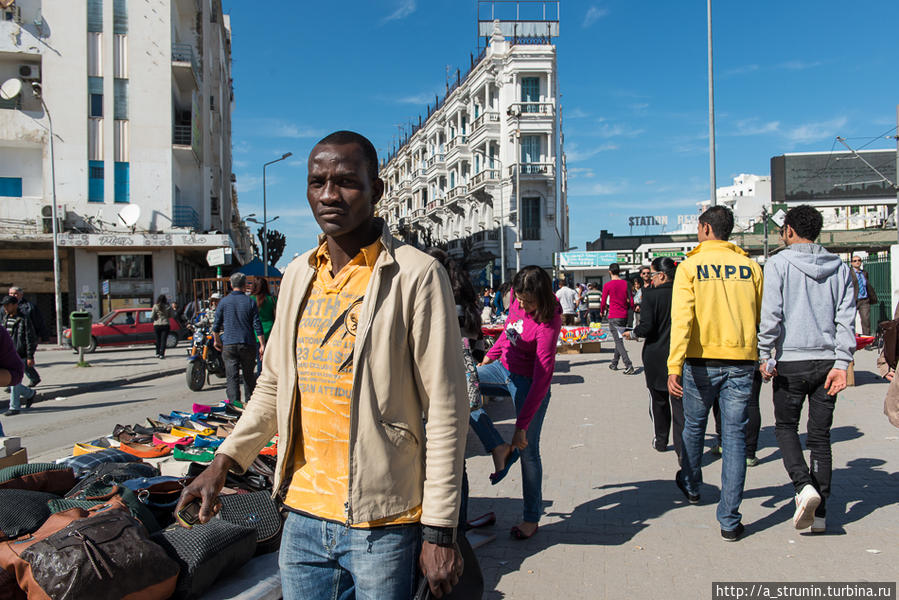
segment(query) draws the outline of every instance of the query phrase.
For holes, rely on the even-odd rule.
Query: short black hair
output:
[[[722,206],[712,206],[700,215],[699,219],[699,223],[709,225],[717,239],[724,241],[728,240],[733,230],[734,224],[734,218],[731,210]]]
[[[321,145],[335,145],[356,144],[360,146],[367,164],[369,176],[372,181],[378,179],[379,175],[379,162],[376,150],[370,140],[358,133],[346,130],[340,130],[329,134],[317,142],[316,146]]]
[[[610,274],[615,275],[617,275],[616,276],[620,274],[620,267],[618,263],[611,263],[609,266],[609,270]]]
[[[802,238],[814,241],[818,236],[823,226],[823,217],[820,212],[811,206],[803,204],[792,208],[786,213],[783,224],[784,229],[788,226],[792,227],[797,234]]]
[[[658,272],[664,273],[668,281],[673,281],[677,266],[677,264],[671,257],[663,256],[652,259],[651,268]]]

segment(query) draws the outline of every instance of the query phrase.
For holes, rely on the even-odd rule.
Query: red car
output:
[[[94,352],[98,346],[127,346],[139,344],[155,344],[155,334],[151,317],[151,309],[138,309],[117,309],[105,315],[97,322],[92,324],[91,344],[85,348],[85,352]],[[166,348],[174,348],[184,336],[186,330],[182,328],[176,320],[170,318],[169,322],[171,330],[166,341]],[[71,329],[65,329],[63,335],[71,346]]]

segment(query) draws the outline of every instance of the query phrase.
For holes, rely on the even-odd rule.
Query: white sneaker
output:
[[[826,532],[826,517],[815,516],[813,524],[811,526],[811,533],[822,533]]]
[[[800,530],[810,527],[814,521],[814,513],[821,501],[821,497],[812,485],[806,484],[796,496],[796,509],[793,518],[793,523],[795,528]]]

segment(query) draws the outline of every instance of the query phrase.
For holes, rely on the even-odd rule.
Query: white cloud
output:
[[[435,94],[423,92],[422,93],[401,97],[396,100],[398,103],[405,104],[425,105],[434,100],[435,98]]]
[[[749,64],[725,70],[723,75],[727,76],[742,75],[758,71],[761,67],[757,64]]]
[[[244,175],[238,175],[236,185],[239,194],[245,193],[261,188],[262,176]]]
[[[578,167],[576,168],[571,168],[567,169],[568,177],[570,179],[593,178],[595,174],[593,169],[588,167]]]
[[[605,181],[585,185],[571,186],[569,190],[569,195],[574,197],[593,196],[603,196],[612,195],[620,193],[626,189],[627,185],[626,181]]]
[[[615,144],[609,143],[594,147],[582,150],[581,151],[576,143],[569,143],[565,150],[566,157],[568,162],[571,163],[582,161],[592,157],[601,152],[615,150],[619,147]]]
[[[402,0],[394,12],[388,15],[381,20],[382,25],[383,24],[391,21],[403,19],[415,12],[417,5],[417,0]]]
[[[592,26],[595,22],[609,14],[609,10],[605,8],[600,8],[594,5],[587,10],[582,26],[585,28]]]
[[[566,111],[565,116],[570,119],[585,118],[591,116],[587,112],[579,108],[574,108]]]
[[[821,61],[813,61],[809,62],[800,60],[789,60],[776,66],[781,69],[792,70],[805,70],[821,66]]]
[[[735,135],[742,136],[748,136],[775,133],[780,130],[780,121],[775,121],[763,122],[756,118],[737,121]]]
[[[633,129],[618,123],[610,123],[604,118],[598,118],[599,127],[591,133],[604,138],[623,137],[634,137],[644,133],[645,129]]]
[[[825,121],[813,122],[800,125],[787,131],[785,136],[791,141],[797,143],[802,143],[832,138],[839,134],[840,130],[844,128],[849,120],[845,117],[839,117]]]

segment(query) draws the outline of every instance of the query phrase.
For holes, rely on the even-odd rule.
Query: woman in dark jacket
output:
[[[650,413],[654,426],[653,448],[661,453],[667,450],[670,430],[673,422],[674,448],[680,464],[684,420],[682,399],[669,396],[667,389],[667,361],[669,353],[670,339],[672,292],[676,263],[670,257],[658,257],[651,262],[651,287],[643,290],[639,323],[632,333],[634,337],[645,339],[642,355],[646,380],[650,396]]]

